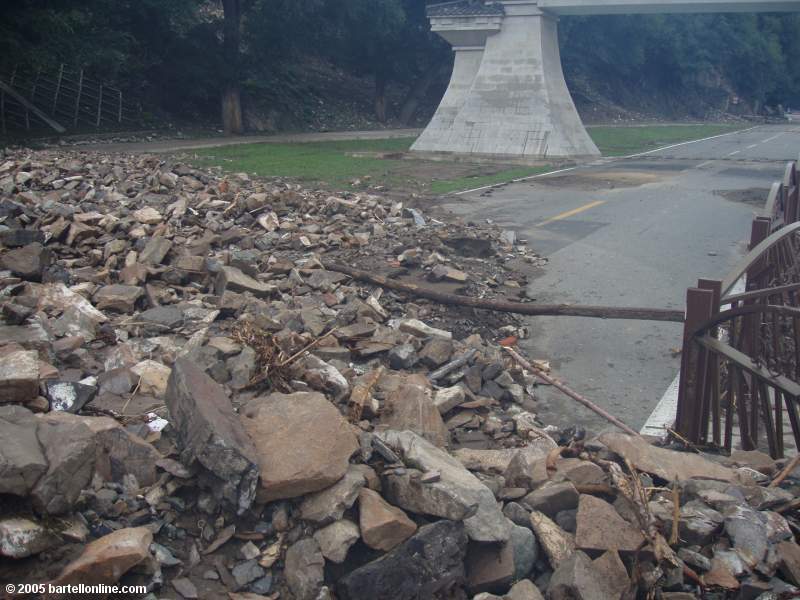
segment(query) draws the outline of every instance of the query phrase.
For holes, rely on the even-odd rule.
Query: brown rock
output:
[[[95,293],[94,298],[97,308],[101,310],[108,309],[124,313],[130,313],[134,311],[137,300],[144,295],[144,291],[141,287],[129,285],[118,284],[114,284],[103,287]]]
[[[57,586],[83,584],[87,585],[114,584],[129,570],[143,561],[149,556],[149,547],[153,539],[152,532],[144,527],[120,529],[89,544],[78,559],[68,564],[59,576],[50,583]],[[54,599],[59,596],[49,596]]]
[[[7,354],[0,359],[0,403],[12,402],[19,403],[27,403],[38,396],[39,380],[39,364],[37,351],[18,350]]]
[[[614,551],[609,551],[593,561],[593,565],[600,573],[604,574],[607,585],[615,598],[621,598],[630,586],[630,581],[627,570],[618,553]]]
[[[24,279],[34,281],[41,281],[44,270],[52,261],[52,255],[50,251],[38,243],[32,243],[21,248],[12,250],[0,256],[0,267],[10,270],[13,274]]]
[[[530,523],[539,543],[544,551],[549,563],[553,569],[558,569],[560,565],[575,554],[575,541],[571,535],[563,530],[543,513],[536,512],[532,512],[530,516]]]
[[[264,298],[273,295],[277,290],[276,286],[263,283],[245,274],[240,270],[234,267],[222,267],[219,272],[215,284],[216,295],[220,296],[226,291],[230,291],[242,293],[249,292],[257,297]]]
[[[241,422],[255,445],[261,477],[258,493],[259,501],[266,502],[278,499],[292,498],[327,488],[342,478],[348,467],[349,458],[359,447],[357,439],[349,425],[334,406],[320,393],[297,393],[289,395],[274,393],[267,396],[251,400],[241,411]]]
[[[471,594],[490,592],[501,593],[507,589],[514,578],[514,553],[512,543],[496,544],[482,544],[473,542],[469,544],[465,565],[468,589]]]
[[[612,590],[619,587],[619,582],[610,582],[614,574],[601,572],[585,553],[578,551],[558,566],[549,582],[546,595],[549,600],[619,600],[619,595],[615,594]]]
[[[360,519],[359,524],[362,538],[367,545],[377,550],[388,551],[398,545],[416,532],[417,526],[402,510],[389,504],[376,492],[367,488],[362,488],[359,494],[359,509]]]
[[[778,544],[776,550],[777,555],[780,557],[780,570],[785,579],[796,586],[800,586],[800,546],[792,542],[786,541]]]
[[[438,447],[445,447],[449,439],[449,432],[443,421],[440,413],[433,402],[430,386],[424,376],[415,374],[405,378],[399,387],[388,396],[380,423],[384,428],[402,431],[407,430],[412,431],[423,437]]]
[[[525,496],[521,503],[530,509],[544,513],[549,517],[554,518],[557,513],[564,510],[571,510],[577,508],[579,501],[579,495],[574,485],[570,482],[564,482],[550,485],[545,485],[537,489]]]
[[[712,587],[720,587],[733,590],[740,588],[739,582],[721,559],[713,558],[711,562],[712,566],[711,570],[706,573],[703,577],[705,584]]]
[[[613,452],[630,461],[633,466],[640,470],[657,476],[668,481],[685,481],[692,478],[707,479],[736,482],[737,478],[735,471],[706,459],[697,454],[679,452],[653,446],[649,444],[642,438],[637,438],[621,433],[608,433],[600,436],[599,440]]]
[[[613,550],[632,553],[638,550],[642,544],[644,538],[640,530],[636,528],[623,519],[610,504],[598,498],[584,494],[580,496],[577,515],[576,544],[578,548],[586,550],[601,551]]]

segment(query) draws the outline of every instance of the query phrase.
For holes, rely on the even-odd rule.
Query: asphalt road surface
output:
[[[746,250],[752,217],[765,202],[770,185],[781,178],[786,164],[800,155],[800,125],[790,123],[760,127],[624,159],[605,160],[567,172],[456,196],[445,207],[472,220],[489,219],[504,227],[511,228],[535,250],[549,258],[549,265],[530,284],[527,293],[542,303],[565,303],[685,309],[685,288],[695,285],[699,277],[722,279]],[[550,360],[555,375],[634,428],[640,429],[678,372],[680,359],[673,351],[681,346],[682,328],[680,324],[562,317],[530,318],[532,337],[521,344],[530,357]],[[544,422],[562,426],[579,424],[594,432],[611,429],[605,421],[552,388],[540,387],[539,414]]]

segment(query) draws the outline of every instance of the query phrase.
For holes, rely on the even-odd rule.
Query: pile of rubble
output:
[[[764,487],[782,466],[757,453],[736,454],[725,463],[649,445],[640,438],[611,433],[586,441],[579,432],[558,435],[535,420],[535,376],[511,362],[502,349],[526,333],[512,317],[483,316],[406,298],[365,285],[322,267],[331,260],[476,296],[522,295],[526,281],[513,265],[542,263],[507,231],[440,220],[382,197],[358,193],[337,197],[278,182],[254,181],[244,175],[221,177],[151,157],[14,152],[0,160],[0,551],[0,581],[16,583],[145,585],[151,598],[413,599],[418,598],[627,598],[656,591],[662,598],[720,597],[794,593],[800,582],[800,549],[794,540],[800,472],[788,472],[779,486]]]

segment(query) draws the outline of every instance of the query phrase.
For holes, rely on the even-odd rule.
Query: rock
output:
[[[103,310],[111,310],[123,313],[133,313],[137,300],[144,295],[144,291],[141,287],[130,285],[114,284],[102,287],[95,293],[93,298],[98,309]]]
[[[241,421],[255,445],[261,477],[258,493],[259,501],[266,502],[278,499],[293,498],[329,487],[342,478],[347,470],[349,458],[359,448],[357,438],[337,409],[320,394],[302,392],[289,395],[277,393],[251,400],[241,411]]]
[[[695,478],[737,482],[736,471],[710,461],[697,454],[673,451],[648,444],[643,438],[636,438],[624,434],[608,433],[599,437],[599,441],[606,445],[608,449],[626,459],[639,470],[656,476],[667,481],[684,481]]]
[[[165,399],[170,415],[170,419],[177,431],[181,445],[184,465],[198,462],[218,479],[220,495],[240,513],[248,509],[255,496],[259,472],[257,451],[243,427],[223,389],[204,373],[200,367],[187,358],[180,358],[174,364],[168,383]]]
[[[83,584],[87,585],[114,584],[128,571],[142,562],[150,556],[149,549],[153,536],[151,531],[144,527],[120,529],[96,540],[86,547],[80,557],[68,564],[52,584],[58,586]]]
[[[350,465],[345,474],[339,481],[328,488],[305,497],[300,505],[300,515],[302,519],[322,525],[341,519],[344,513],[353,505],[361,490],[367,484],[363,473],[356,466]]]
[[[561,511],[574,509],[578,507],[579,499],[579,495],[574,485],[569,482],[565,482],[555,484],[542,486],[524,497],[521,502],[529,508],[543,513],[553,519],[557,513]]]
[[[41,281],[45,268],[52,263],[52,256],[51,252],[39,243],[33,243],[18,249],[11,250],[0,256],[0,268],[9,270],[15,275],[24,279],[32,281]]]
[[[449,440],[449,432],[432,400],[430,387],[423,375],[410,375],[402,380],[400,386],[387,397],[380,423],[385,428],[401,431],[408,430],[413,431],[435,445],[441,447],[446,446]]]
[[[531,525],[536,538],[546,555],[549,563],[554,570],[559,568],[560,565],[575,554],[575,541],[572,536],[559,528],[555,523],[542,513],[536,512],[532,512],[530,516]]]
[[[420,598],[433,598],[462,583],[464,579],[464,562],[467,545],[467,538],[462,523],[443,520],[420,528],[417,533],[384,556],[354,570],[340,579],[337,586],[337,596],[343,600],[416,600]]]
[[[402,321],[399,326],[400,331],[419,337],[438,337],[450,340],[452,339],[452,333],[444,330],[434,328],[416,319],[407,319]]]
[[[614,551],[609,551],[592,561],[595,568],[603,577],[606,588],[610,590],[612,597],[617,598],[622,598],[625,593],[629,590],[631,582],[627,570],[618,553]]]
[[[98,375],[99,395],[112,394],[120,396],[130,393],[135,387],[139,378],[132,373],[128,368],[121,367],[109,370]]]
[[[9,494],[26,497],[39,479],[48,470],[48,464],[37,436],[38,421],[31,412],[24,408],[16,406],[0,406],[0,439],[7,441],[0,445],[0,494]]]
[[[174,589],[184,598],[188,600],[193,600],[199,598],[198,592],[196,586],[186,577],[172,579],[171,583]]]
[[[146,330],[153,330],[158,333],[170,333],[184,324],[185,315],[185,311],[177,306],[159,306],[142,312],[137,315],[136,322],[143,323]]]
[[[511,529],[511,536],[508,544],[513,547],[514,567],[514,580],[516,581],[524,578],[528,576],[532,570],[534,565],[538,558],[538,549],[536,539],[530,528],[513,525]]]
[[[614,575],[601,573],[585,553],[578,551],[561,563],[552,576],[548,585],[546,597],[550,600],[619,600],[619,594],[615,594],[613,590],[619,586],[618,582],[610,581],[606,578]]]
[[[19,350],[0,356],[0,403],[14,402],[19,403],[26,403],[37,397],[39,385],[39,366],[38,355],[36,351]]]
[[[463,388],[457,385],[452,387],[440,389],[436,391],[433,399],[434,405],[440,413],[443,415],[465,402],[465,393]]]
[[[299,541],[289,547],[286,553],[284,572],[288,586],[296,600],[316,600],[324,582],[324,567],[325,561],[318,545],[314,539],[308,538]]]
[[[141,253],[138,260],[143,264],[158,265],[162,264],[166,256],[172,247],[172,242],[164,237],[157,236],[150,239]]]
[[[484,450],[465,448],[458,449],[452,454],[469,470],[502,474],[507,472],[509,466],[518,454],[524,454],[527,460],[541,459],[545,458],[550,449],[549,444],[542,444],[532,443],[522,448],[513,448],[494,450]]]
[[[318,544],[323,555],[326,559],[338,564],[344,562],[350,547],[360,539],[360,531],[357,525],[351,521],[347,520],[343,520],[332,523],[314,533],[314,538]]]
[[[441,366],[450,360],[453,354],[454,348],[452,340],[442,337],[433,337],[425,344],[419,354],[419,359],[422,364],[430,369],[435,369]]]
[[[162,222],[163,218],[161,214],[155,209],[151,207],[144,207],[133,212],[133,217],[140,223],[150,225],[156,225]]]
[[[348,382],[337,368],[313,355],[309,355],[304,359],[298,362],[297,370],[298,376],[308,383],[315,390],[331,395],[336,403],[346,398],[350,392],[350,387]]]
[[[712,561],[712,569],[703,576],[704,583],[708,586],[713,586],[733,590],[740,588],[739,582],[722,561],[715,557]]]
[[[31,493],[31,500],[35,509],[41,513],[56,515],[65,514],[72,511],[82,490],[87,487],[93,475],[96,450],[94,433],[84,423],[60,419],[57,413],[50,418],[41,420],[37,433],[39,441],[44,451],[48,465],[47,472],[40,477]]]
[[[691,501],[680,507],[679,537],[687,543],[702,546],[712,541],[720,529],[724,519],[722,515],[697,501]],[[672,525],[672,515],[667,523],[667,530],[671,533]]]
[[[44,383],[45,391],[45,395],[49,402],[50,410],[55,411],[62,411],[76,414],[97,394],[97,388],[92,385],[86,385],[81,383],[61,381],[48,381]]]
[[[60,545],[62,542],[59,536],[37,523],[26,518],[16,517],[7,517],[0,519],[0,555],[14,559],[20,559],[35,555]]]
[[[517,525],[531,529],[532,527],[530,521],[530,512],[521,505],[512,501],[505,504],[503,508],[503,514],[513,523]]]
[[[686,548],[679,548],[677,552],[678,557],[691,567],[700,572],[711,570],[711,563],[709,559],[699,553]]]
[[[745,506],[731,506],[723,512],[725,532],[731,540],[734,548],[750,558],[753,564],[758,564],[765,558],[769,543],[765,513],[753,510]]]
[[[264,568],[260,566],[257,560],[253,559],[239,563],[232,569],[231,573],[236,583],[238,589],[251,583],[264,576],[266,572]]]
[[[502,513],[493,493],[453,457],[412,432],[388,431],[378,435],[382,440],[401,455],[407,465],[422,471],[438,471],[441,477],[438,482],[423,484],[407,476],[390,476],[386,478],[385,496],[392,503],[412,512],[431,515],[456,520],[464,520],[465,529],[471,540],[483,542],[506,542],[510,535],[510,524]]]
[[[539,590],[534,583],[527,579],[523,579],[515,584],[504,597],[504,600],[544,600],[544,598]]]
[[[215,294],[221,297],[226,290],[241,293],[249,292],[258,298],[268,298],[277,292],[277,288],[273,285],[263,283],[245,274],[240,270],[234,267],[222,267],[219,271],[215,284]]]
[[[163,398],[167,391],[168,384],[172,369],[158,362],[151,360],[145,360],[131,367],[131,372],[139,378],[137,384],[139,387],[139,393],[147,395],[151,395],[158,398]]]
[[[388,354],[388,360],[391,368],[397,370],[411,369],[418,361],[418,357],[414,346],[410,344],[402,344],[391,349]]]
[[[370,547],[378,550],[389,551],[415,533],[417,529],[416,524],[408,518],[402,510],[389,504],[376,492],[366,488],[362,488],[359,494],[359,526],[363,540]]]
[[[488,592],[501,593],[507,590],[514,579],[515,571],[514,550],[511,542],[500,544],[481,544],[473,542],[469,544],[465,565],[465,569],[467,576],[467,587],[470,594],[476,594]]]
[[[613,506],[596,497],[583,494],[579,500],[575,541],[577,547],[584,550],[599,551],[611,550],[630,553],[635,552],[643,545],[644,537],[639,529],[633,526],[619,516]]]
[[[793,542],[782,542],[777,544],[776,551],[780,559],[780,572],[786,580],[796,586],[800,586],[800,546]]]

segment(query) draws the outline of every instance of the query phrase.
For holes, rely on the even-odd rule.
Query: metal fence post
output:
[[[52,110],[51,115],[56,116],[57,105],[63,77],[64,71],[64,66],[63,62],[60,66],[59,73],[54,93]]]
[[[79,73],[79,77],[77,93],[75,104],[74,119],[74,126],[77,126],[80,107],[80,103],[83,86],[84,72],[82,68]]]

